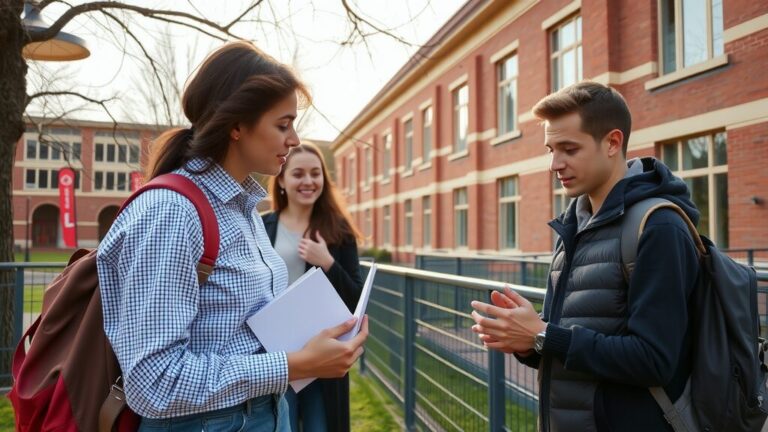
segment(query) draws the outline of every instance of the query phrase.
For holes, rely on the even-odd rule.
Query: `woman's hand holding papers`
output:
[[[357,320],[351,319],[335,327],[329,328],[322,331],[308,342],[300,351],[288,354],[289,381],[307,378],[336,378],[343,377],[354,364],[363,352],[363,347],[368,335],[368,315],[365,315],[359,333],[348,341],[342,342],[336,339],[352,330]]]

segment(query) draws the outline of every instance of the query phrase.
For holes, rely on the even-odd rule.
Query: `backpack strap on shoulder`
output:
[[[133,200],[144,192],[154,189],[168,189],[178,193],[190,200],[196,209],[201,222],[204,247],[203,254],[197,266],[198,281],[200,285],[204,284],[212,273],[218,254],[220,237],[217,219],[212,207],[206,196],[198,186],[190,179],[181,175],[171,173],[156,177],[132,194],[123,204],[118,213],[122,212]]]
[[[663,208],[668,208],[677,212],[685,222],[694,241],[699,256],[707,255],[706,248],[703,243],[694,224],[683,210],[671,201],[661,198],[650,198],[640,201],[631,206],[625,213],[622,223],[621,244],[621,254],[625,280],[628,282],[634,269],[639,241],[643,232],[648,219],[654,211]]]

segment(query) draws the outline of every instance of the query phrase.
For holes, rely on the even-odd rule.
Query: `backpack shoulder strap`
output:
[[[706,249],[694,224],[683,210],[678,206],[672,202],[663,198],[649,198],[640,201],[631,206],[625,213],[622,223],[621,244],[621,254],[624,271],[625,280],[628,282],[634,269],[639,241],[643,232],[648,219],[654,211],[663,208],[668,208],[677,212],[687,225],[692,238],[696,246],[697,251],[700,256],[706,254]]]
[[[118,213],[122,212],[133,200],[146,191],[154,189],[168,189],[178,193],[190,200],[196,209],[201,222],[204,246],[203,254],[197,266],[198,280],[201,285],[206,282],[213,270],[218,254],[220,237],[217,219],[208,199],[201,189],[190,179],[181,175],[171,173],[156,177],[132,194],[123,204]]]

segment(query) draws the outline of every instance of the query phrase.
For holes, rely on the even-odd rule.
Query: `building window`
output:
[[[506,58],[498,63],[498,104],[497,108],[498,112],[498,135],[504,135],[517,129],[517,81],[518,71],[517,54]]]
[[[500,180],[499,189],[499,243],[501,249],[518,249],[518,222],[519,213],[518,204],[521,198],[519,195],[518,180],[517,176]]]
[[[55,190],[59,187],[58,183],[59,171],[58,169],[27,169],[25,172],[25,183],[24,188],[28,190]],[[75,169],[75,180],[74,189],[80,189],[80,172]]]
[[[422,158],[424,164],[431,160],[432,141],[433,110],[431,106],[422,111]]]
[[[405,163],[405,167],[406,171],[411,171],[413,164],[413,120],[409,118],[404,124],[404,145]]]
[[[370,241],[373,235],[372,232],[372,210],[370,209],[366,209],[365,212],[365,243],[370,245]]]
[[[661,156],[664,163],[679,177],[683,178],[688,185],[692,198],[700,213],[700,219],[697,227],[700,233],[710,238],[721,248],[727,248],[729,244],[728,219],[728,177],[727,154],[727,136],[725,131],[686,139],[667,144],[661,146]]]
[[[383,208],[384,215],[383,216],[383,241],[384,245],[389,245],[391,242],[391,221],[390,206],[388,205]]]
[[[97,162],[103,162],[104,160],[104,144],[100,143],[96,143],[95,145],[94,154],[94,161]]]
[[[354,157],[350,156],[348,159],[348,165],[349,167],[347,172],[348,174],[348,185],[350,194],[354,194],[356,189],[356,181],[355,162]]]
[[[666,74],[700,63],[724,53],[723,28],[723,13],[722,0],[659,0],[660,22],[659,28],[660,34],[660,49],[663,68],[662,73]]]
[[[457,153],[467,150],[467,140],[469,116],[469,93],[468,86],[465,84],[453,91],[453,121],[454,143],[454,152]]]
[[[384,148],[382,154],[382,178],[386,180],[389,178],[391,165],[392,139],[391,133],[386,133],[383,138],[383,146]]]
[[[366,186],[370,186],[372,182],[373,172],[373,163],[372,148],[365,146],[365,178]]]
[[[129,151],[130,149],[130,153],[129,162],[133,164],[138,164],[139,160],[140,150],[138,145],[131,145]]]
[[[413,242],[413,219],[412,200],[409,199],[404,202],[404,217],[405,239],[405,246],[412,246]]]
[[[431,247],[431,228],[432,216],[431,197],[427,196],[422,198],[422,237],[423,247]]]
[[[582,21],[581,16],[576,16],[563,23],[551,33],[551,42],[552,52],[551,56],[552,86],[552,91],[556,91],[582,80],[583,69],[582,66]]]
[[[468,211],[469,207],[468,200],[468,193],[467,188],[462,188],[454,191],[454,230],[455,248],[467,247],[468,243]]]

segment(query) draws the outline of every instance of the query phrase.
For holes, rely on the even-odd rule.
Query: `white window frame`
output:
[[[723,240],[719,238],[718,229],[717,231],[719,219],[723,216],[717,212],[718,206],[715,179],[717,175],[728,175],[728,163],[721,165],[715,165],[715,136],[721,133],[725,134],[726,150],[728,146],[727,132],[723,131],[715,131],[709,133],[693,135],[662,144],[659,149],[660,153],[658,157],[663,158],[663,154],[665,147],[675,147],[677,156],[677,166],[668,168],[677,176],[684,180],[691,178],[707,177],[708,185],[708,204],[709,222],[707,227],[710,239],[721,247],[727,246],[721,244]],[[707,167],[692,169],[685,169],[683,166],[683,148],[688,140],[697,138],[706,138],[708,155]],[[725,230],[729,230],[728,226]]]
[[[407,199],[404,203],[404,230],[405,238],[404,240],[405,246],[413,246],[413,204],[412,199]]]
[[[373,164],[373,152],[370,146],[366,146],[364,151],[365,153],[365,170],[364,181],[366,187],[370,187],[372,182],[374,173]]]
[[[385,246],[390,246],[392,241],[391,224],[392,217],[391,214],[391,205],[385,205],[383,208],[383,232],[382,241]]]
[[[519,122],[517,81],[519,73],[519,66],[517,52],[513,52],[496,63],[497,91],[497,136],[502,137],[515,133],[517,131]],[[504,89],[509,87],[513,95],[513,114],[512,125],[506,125],[507,114],[506,111],[506,103],[504,103]],[[502,71],[507,61],[513,60],[517,63],[516,69],[517,73],[511,77],[505,77],[502,81]]]
[[[413,129],[414,123],[412,117],[404,119],[403,123],[404,147],[404,154],[405,160],[404,164],[406,173],[412,173],[413,167],[413,158],[414,152],[413,143],[414,133]]]
[[[658,22],[659,75],[661,76],[670,74],[690,68],[724,54],[722,53],[715,54],[715,48],[713,18],[713,0],[705,0],[705,5],[707,45],[707,54],[706,58],[700,62],[686,66],[685,62],[684,19],[683,0],[657,0]],[[665,71],[664,51],[664,36],[662,14],[664,4],[669,1],[674,2],[675,24],[675,66],[673,70],[669,71]],[[721,27],[724,27],[724,19],[722,15],[723,1],[720,2],[721,12]],[[720,36],[723,45],[722,49],[724,53],[724,29],[722,28]]]
[[[453,133],[453,154],[461,154],[468,152],[469,146],[468,138],[469,136],[469,121],[470,117],[469,108],[469,101],[470,97],[469,86],[467,82],[464,83],[451,90],[452,105]],[[460,135],[460,119],[462,116],[466,116],[467,129],[462,141]],[[466,89],[467,98],[466,103],[461,103],[459,99],[460,97],[460,93]]]
[[[427,248],[431,248],[432,238],[431,234],[432,222],[432,203],[431,196],[424,196],[422,199],[422,247]]]
[[[575,56],[576,60],[575,64],[576,68],[575,82],[577,83],[583,79],[583,50],[582,46],[583,32],[583,22],[580,14],[576,14],[565,20],[551,30],[548,34],[550,42],[551,90],[553,92],[557,91],[564,87],[563,82],[563,64],[561,60],[565,54],[571,51],[575,51]],[[574,43],[565,47],[558,47],[557,51],[552,44],[556,34],[573,21],[576,29],[576,35]],[[555,67],[556,62],[559,67]]]
[[[391,131],[388,131],[383,134],[382,141],[383,152],[382,153],[382,177],[384,184],[390,180],[390,172],[392,168],[392,135]]]
[[[454,249],[464,249],[468,248],[469,240],[468,232],[469,224],[468,218],[469,202],[469,193],[468,188],[464,187],[463,188],[455,189],[453,194],[454,206]],[[462,227],[459,224],[459,214],[464,212],[466,225]],[[466,203],[459,203],[459,198],[463,192],[466,198]],[[460,238],[463,237],[465,244],[460,244]],[[464,230],[463,234],[459,231]]]
[[[519,202],[521,201],[519,176],[513,176],[500,179],[498,183],[499,195],[498,223],[499,243],[500,250],[518,250],[520,241],[519,235],[520,217],[520,207]],[[514,234],[515,244],[511,246],[505,244],[507,236],[507,230],[505,212],[509,206],[513,206],[515,213],[515,219]],[[515,185],[515,195],[511,196],[503,196],[503,184],[508,181],[514,181]]]
[[[433,126],[434,122],[434,111],[432,105],[428,105],[420,111],[422,124],[421,132],[422,144],[422,161],[423,165],[430,164],[432,157],[432,153],[434,146],[434,130]],[[427,136],[426,131],[429,131],[428,139],[426,139]],[[427,113],[429,113],[429,117],[427,117]]]

